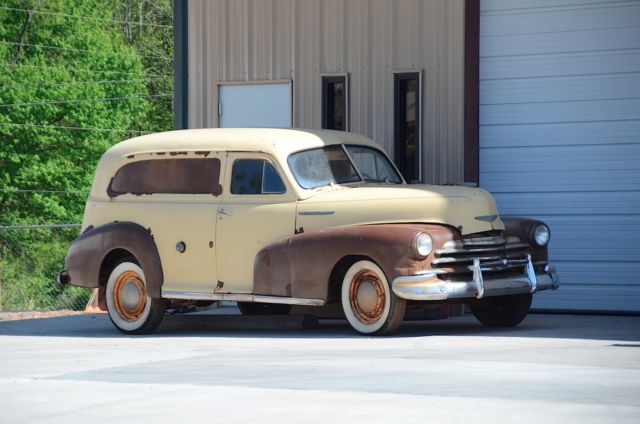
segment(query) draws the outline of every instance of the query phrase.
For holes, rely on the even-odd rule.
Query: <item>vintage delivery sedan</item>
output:
[[[546,256],[551,231],[543,222],[520,218],[500,219],[493,196],[481,189],[458,186],[408,185],[380,146],[366,137],[345,132],[278,129],[204,129],[165,132],[129,139],[110,148],[100,160],[85,210],[81,236],[69,248],[64,269],[57,278],[60,283],[99,289],[113,324],[124,334],[146,334],[157,328],[167,308],[191,302],[224,300],[237,301],[243,313],[287,314],[292,305],[320,306],[340,302],[347,320],[356,331],[367,334],[388,334],[397,329],[403,319],[407,302],[462,302],[468,304],[474,315],[487,326],[514,326],[524,319],[530,307],[533,292],[558,288],[558,279]]]

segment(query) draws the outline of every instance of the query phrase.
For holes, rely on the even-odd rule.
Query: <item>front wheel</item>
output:
[[[525,318],[529,311],[532,299],[532,294],[524,294],[490,297],[474,301],[469,304],[470,309],[474,315],[480,322],[486,326],[495,327],[512,327],[517,325]]]
[[[404,317],[406,305],[406,301],[396,296],[391,290],[385,274],[375,263],[367,260],[362,260],[355,263],[347,270],[342,283],[341,297],[343,310],[350,325],[357,331],[363,334],[380,335],[387,335],[393,333],[400,325]]]
[[[106,301],[108,314],[112,322],[119,331],[125,334],[148,334],[154,331],[159,325],[164,315],[165,309],[165,300],[150,298],[147,293],[144,273],[141,267],[134,262],[126,261],[117,265],[110,274],[106,288]]]

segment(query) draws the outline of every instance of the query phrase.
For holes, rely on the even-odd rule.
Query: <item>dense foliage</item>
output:
[[[98,159],[108,147],[123,139],[143,133],[170,129],[172,125],[171,93],[172,89],[172,13],[170,0],[5,0],[0,5],[0,226],[72,223],[81,223],[84,204]],[[53,283],[57,272],[62,269],[64,254],[71,240],[77,236],[78,228],[53,228],[49,229],[0,229],[0,310],[81,307],[88,296],[87,290],[59,287]]]

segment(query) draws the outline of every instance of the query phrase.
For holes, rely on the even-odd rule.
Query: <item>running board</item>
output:
[[[293,305],[316,306],[323,306],[326,302],[321,299],[313,299],[271,296],[248,294],[222,294],[206,292],[193,292],[171,291],[162,291],[162,298],[173,299],[202,300],[224,301],[247,302],[255,302]]]

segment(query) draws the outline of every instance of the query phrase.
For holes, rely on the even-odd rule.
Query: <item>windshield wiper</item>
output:
[[[401,182],[393,181],[389,180],[388,176],[384,178],[379,178],[377,179],[373,178],[365,179],[365,182],[380,183],[384,183],[397,184],[401,184]]]

